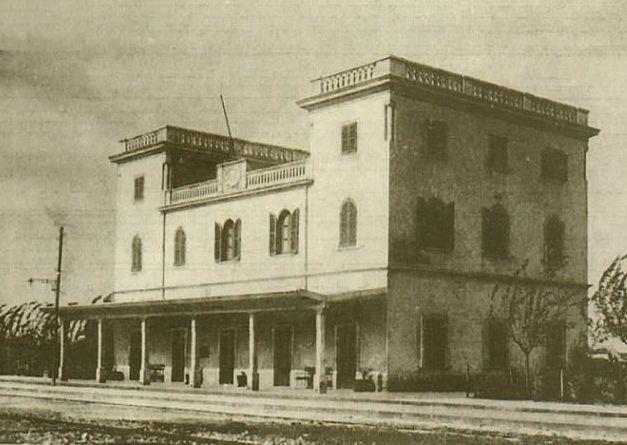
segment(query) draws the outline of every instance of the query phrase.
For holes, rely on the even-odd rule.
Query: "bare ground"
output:
[[[375,428],[307,423],[279,423],[243,422],[217,418],[212,420],[180,419],[173,421],[157,421],[113,419],[95,419],[90,416],[60,414],[56,411],[43,408],[6,407],[0,409],[0,443],[57,444],[164,444],[180,445],[203,444],[223,445],[228,444],[298,445],[349,444],[378,445],[382,444],[399,445],[417,444],[421,445],[528,444],[581,445],[598,445],[607,443],[600,441],[576,441],[564,438],[540,436],[523,436],[457,431],[443,429],[419,431],[412,431],[387,428]]]

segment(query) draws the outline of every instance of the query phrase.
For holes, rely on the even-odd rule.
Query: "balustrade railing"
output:
[[[307,160],[303,160],[294,162],[257,170],[250,171],[246,173],[246,179],[244,187],[240,189],[229,189],[225,191],[220,179],[215,179],[199,183],[178,187],[168,192],[166,196],[166,205],[171,204],[178,204],[200,200],[224,194],[231,194],[246,190],[260,189],[276,185],[287,184],[309,178],[308,164]]]
[[[476,79],[402,59],[391,57],[382,60],[314,80],[317,84],[316,91],[320,94],[330,93],[345,88],[388,76],[396,76],[414,83],[441,90],[445,90],[459,95],[468,96],[486,103],[515,109],[535,114],[555,120],[583,126],[588,126],[588,111],[565,104],[557,102]]]
[[[230,155],[235,158],[244,157],[249,157],[280,162],[291,162],[306,158],[308,154],[303,151],[267,144],[253,142],[240,139],[230,139],[229,137],[171,126],[167,126],[129,139],[122,140],[125,146],[125,152],[132,152],[167,142],[179,146],[192,149],[215,152]]]

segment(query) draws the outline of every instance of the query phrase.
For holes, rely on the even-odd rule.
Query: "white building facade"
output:
[[[376,388],[426,372],[482,372],[490,361],[484,325],[489,289],[528,259],[539,268],[547,245],[519,241],[536,233],[545,216],[559,211],[573,222],[562,235],[560,249],[570,250],[569,261],[547,286],[565,286],[585,295],[587,266],[585,156],[588,139],[598,131],[587,125],[587,111],[393,57],[315,80],[313,95],[298,104],[309,111],[311,130],[308,152],[169,126],[123,141],[124,151],[110,158],[118,169],[115,290],[103,304],[63,307],[64,320],[83,318],[97,320],[99,334],[98,381],[113,375],[147,384],[154,381],[181,382],[196,386],[244,384],[253,389],[277,386],[307,387],[322,391],[371,382]],[[558,207],[545,208],[524,178],[536,166],[540,176],[540,150],[547,147],[566,154],[568,181],[547,191]],[[507,228],[507,254],[494,260],[480,240],[481,208],[496,205],[531,219],[518,227],[515,220]],[[469,172],[484,168],[484,158],[495,133],[509,142],[510,173],[481,190],[482,178]],[[453,204],[450,219],[427,230],[415,210],[417,195],[427,201],[435,196]],[[433,145],[440,151],[448,148],[447,165],[419,157]],[[424,317],[433,313],[446,317],[443,324],[426,333]],[[482,153],[456,164],[454,158],[474,151]],[[465,293],[462,304],[450,294]],[[446,128],[437,140],[435,128]],[[517,158],[525,165],[518,169],[513,164]],[[450,237],[441,231],[450,226]],[[476,207],[465,209],[464,201]]]

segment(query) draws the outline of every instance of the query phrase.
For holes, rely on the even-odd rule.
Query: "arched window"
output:
[[[186,236],[184,231],[180,226],[176,231],[175,235],[174,246],[174,266],[181,266],[185,265],[186,259]]]
[[[419,197],[417,208],[417,239],[419,247],[426,249],[433,249],[451,251],[454,246],[454,203],[445,204],[440,198],[432,198],[427,201]]]
[[[544,227],[544,262],[546,267],[552,270],[558,269],[563,265],[564,257],[564,231],[565,233],[564,223],[555,216],[551,216],[546,221]]]
[[[228,219],[222,226],[216,222],[215,227],[215,260],[219,262],[235,260],[239,259],[241,255],[241,219],[234,220]]]
[[[271,255],[289,253],[297,253],[299,241],[299,209],[296,209],[292,212],[284,208],[279,214],[278,219],[274,214],[270,214],[270,219],[269,250]]]
[[[132,240],[132,262],[131,271],[142,271],[142,243],[141,239],[139,235],[135,235]]]
[[[499,204],[496,204],[490,208],[484,208],[482,212],[482,250],[485,255],[499,257],[506,257],[509,253],[509,218],[507,212],[504,207]]]
[[[347,246],[352,246],[356,245],[357,223],[357,208],[355,204],[351,199],[346,199],[342,205],[340,215],[340,246],[344,247]]]

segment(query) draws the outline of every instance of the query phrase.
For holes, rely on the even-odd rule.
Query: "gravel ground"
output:
[[[178,445],[205,444],[223,445],[228,444],[297,445],[349,444],[378,445],[382,444],[397,445],[433,445],[512,444],[599,445],[608,443],[599,441],[576,441],[560,438],[550,438],[543,436],[528,437],[442,430],[416,431],[331,425],[292,423],[245,423],[222,419],[211,421],[185,420],[166,422],[84,418],[76,415],[61,415],[54,411],[43,409],[0,408],[0,443],[57,444],[166,444]]]

